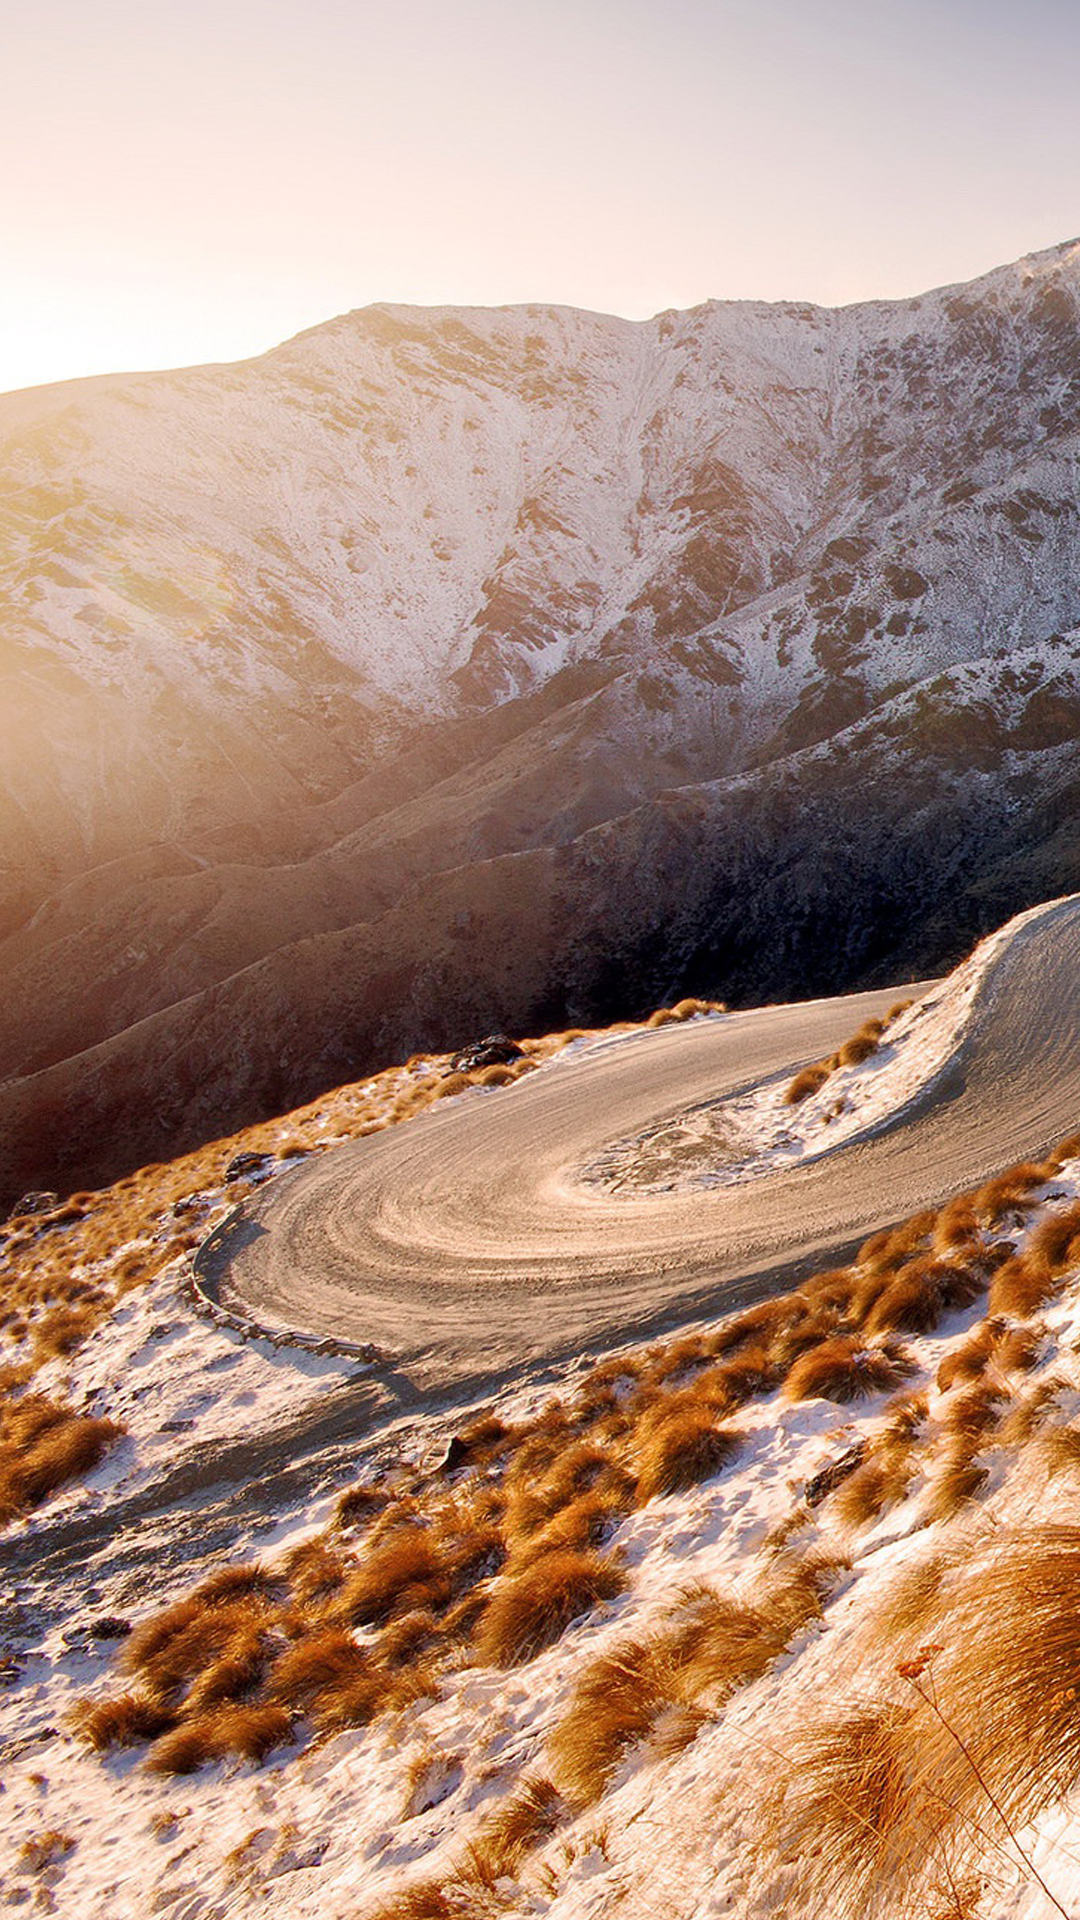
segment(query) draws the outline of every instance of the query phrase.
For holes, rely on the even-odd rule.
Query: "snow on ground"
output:
[[[789,1070],[728,1099],[669,1116],[639,1134],[612,1144],[586,1170],[588,1181],[613,1189],[633,1188],[637,1194],[740,1183],[808,1162],[881,1128],[928,1091],[956,1054],[982,985],[1005,941],[1046,909],[1040,906],[986,937],[947,978],[890,1019],[874,1051],[862,1062],[836,1065],[818,1089],[791,1105],[787,1095],[793,1079]],[[627,1044],[626,1039],[584,1043],[590,1046]]]
[[[123,1539],[91,1569],[60,1567],[47,1591],[28,1569],[0,1620],[0,1905],[88,1920],[227,1920],[258,1911],[286,1920],[363,1916],[412,1881],[452,1877],[482,1822],[528,1776],[548,1771],[547,1745],[589,1660],[630,1638],[648,1637],[696,1580],[751,1600],[771,1572],[808,1480],[858,1442],[881,1432],[885,1396],[843,1406],[819,1398],[791,1404],[771,1392],[733,1415],[742,1446],[732,1466],[690,1491],[655,1499],[622,1521],[607,1545],[624,1558],[630,1585],[527,1665],[506,1670],[467,1667],[442,1677],[438,1696],[377,1724],[273,1755],[264,1765],[216,1764],[180,1781],[147,1773],[138,1754],[93,1758],[65,1726],[76,1698],[116,1690],[114,1614],[134,1623],[203,1572],[195,1563],[167,1589],[136,1591],[124,1567]],[[826,1719],[843,1697],[895,1678],[895,1663],[870,1635],[876,1596],[936,1539],[974,1550],[1012,1525],[1073,1517],[1076,1475],[1051,1476],[1039,1449],[993,1450],[980,1501],[928,1527],[927,1458],[902,1502],[865,1527],[844,1526],[826,1502],[805,1515],[791,1539],[837,1561],[824,1618],[807,1626],[769,1671],[707,1717],[688,1745],[646,1744],[625,1758],[598,1804],[568,1818],[517,1879],[459,1891],[442,1911],[598,1920],[601,1915],[804,1920],[781,1853],[768,1873],[755,1851],[761,1802],[807,1724]],[[123,1417],[129,1434],[85,1485],[61,1494],[21,1526],[48,1546],[59,1522],[103,1514],[203,1444],[268,1430],[358,1374],[355,1364],[252,1342],[194,1317],[174,1266],[122,1303],[76,1354],[40,1370],[34,1388],[65,1391],[73,1404]],[[953,979],[899,1019],[872,1060],[837,1074],[828,1097],[846,1104],[823,1143],[821,1113],[780,1108],[775,1086],[746,1103],[744,1125],[756,1114],[770,1164],[817,1151],[880,1121],[930,1080],[958,1039],[996,944],[987,941]],[[1052,1909],[1027,1863],[1032,1860],[1067,1912],[1080,1902],[1080,1835],[1068,1804],[1051,1807],[1028,1832],[989,1836],[981,1903],[942,1912],[1036,1920]],[[1063,1421],[1080,1414],[1080,1276],[1041,1315],[1041,1348],[1025,1391],[1052,1377]],[[982,1299],[924,1336],[905,1336],[934,1423],[950,1401],[934,1384],[939,1363],[986,1314]],[[297,1501],[236,1536],[234,1559],[273,1553],[326,1521],[329,1501]],[[1080,1195],[1080,1162],[1070,1161],[1054,1179],[1043,1203],[1060,1208]],[[418,1459],[446,1434],[438,1419],[416,1422],[402,1443]],[[499,1406],[507,1420],[535,1411],[544,1397],[537,1389]],[[204,1224],[218,1219],[225,1194],[207,1193]]]

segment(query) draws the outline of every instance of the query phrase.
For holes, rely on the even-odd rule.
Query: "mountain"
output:
[[[501,1024],[521,1029],[612,1017],[694,990],[741,1001],[852,987],[938,967],[1009,912],[1080,883],[1076,800],[1080,711],[1080,243],[1067,243],[960,288],[833,311],[797,304],[717,303],[639,323],[559,309],[419,310],[380,306],[338,318],[247,364],[71,383],[0,398],[0,579],[4,694],[0,739],[0,1191],[89,1181],[298,1101],[414,1047],[454,1043]]]

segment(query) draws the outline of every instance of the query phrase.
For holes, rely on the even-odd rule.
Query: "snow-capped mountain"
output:
[[[1080,689],[1080,243],[1027,258],[969,286],[841,310],[721,302],[639,323],[558,309],[428,310],[378,307],[341,317],[248,364],[68,384],[0,398],[0,540],[4,677],[0,771],[0,1099],[10,1146],[2,1187],[103,1175],[129,1160],[295,1100],[363,1065],[484,1028],[626,1012],[683,987],[743,998],[840,987],[941,963],[985,925],[1078,879],[1072,827]]]

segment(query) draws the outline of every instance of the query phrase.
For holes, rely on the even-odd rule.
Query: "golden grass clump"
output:
[[[789,1083],[784,1097],[786,1105],[798,1105],[821,1088],[830,1076],[832,1069],[827,1062],[819,1062],[808,1066],[798,1072]]]
[[[991,1315],[1002,1315],[1019,1320],[1027,1320],[1052,1299],[1059,1289],[1059,1279],[1048,1262],[1030,1249],[1025,1249],[1008,1258],[996,1271],[991,1281],[988,1304]]]
[[[423,1525],[412,1525],[398,1530],[370,1549],[338,1591],[333,1610],[337,1618],[357,1624],[378,1625],[421,1604],[445,1604],[453,1596],[448,1571],[441,1559],[435,1539]]]
[[[668,1413],[661,1406],[657,1418],[644,1421],[637,1460],[637,1489],[639,1499],[644,1501],[685,1490],[718,1474],[731,1460],[739,1448],[741,1437],[736,1431],[717,1425],[707,1412],[690,1407]]]
[[[564,1824],[570,1811],[565,1800],[552,1780],[545,1776],[525,1775],[514,1794],[485,1821],[472,1850],[474,1856],[482,1859],[486,1867],[485,1878],[497,1879],[516,1874],[525,1858]]]
[[[916,1909],[930,1876],[946,1863],[956,1879],[979,1861],[988,1843],[1003,1845],[1047,1808],[1067,1797],[1080,1782],[1080,1615],[1074,1602],[1080,1573],[1080,1527],[1046,1526],[1017,1531],[922,1570],[931,1575],[918,1629],[934,1639],[897,1667],[889,1699],[838,1711],[823,1703],[817,1726],[795,1731],[784,1745],[786,1779],[762,1824],[800,1859],[801,1888],[840,1920]],[[1030,1856],[1019,1854],[1034,1878]]]
[[[254,1597],[208,1604],[192,1595],[136,1628],[125,1643],[120,1662],[153,1697],[170,1706],[178,1705],[193,1681],[224,1658],[249,1658],[254,1638],[266,1617],[265,1606]]]
[[[100,1702],[83,1699],[77,1702],[70,1717],[73,1731],[96,1752],[103,1753],[115,1748],[139,1745],[158,1737],[175,1726],[175,1715],[156,1700],[135,1692],[128,1692]]]
[[[893,1390],[914,1371],[914,1364],[901,1343],[891,1337],[869,1345],[857,1334],[838,1335],[800,1357],[791,1368],[784,1386],[785,1397],[792,1401],[821,1398],[845,1402]]]
[[[1035,1261],[1044,1262],[1055,1276],[1061,1275],[1080,1264],[1080,1201],[1074,1201],[1067,1206],[1047,1213],[1033,1230],[1026,1248],[1027,1256]]]
[[[978,1219],[987,1226],[997,1225],[1011,1215],[1021,1217],[1036,1206],[1035,1192],[1053,1175],[1049,1164],[1027,1161],[1018,1163],[983,1184],[971,1197]]]
[[[44,1395],[29,1395],[0,1407],[0,1525],[38,1506],[65,1485],[92,1472],[125,1431],[122,1425],[109,1419],[78,1414]]]
[[[618,1560],[591,1552],[569,1550],[546,1553],[518,1572],[506,1573],[496,1585],[477,1625],[476,1646],[483,1663],[505,1668],[526,1663],[555,1643],[569,1626],[600,1603],[617,1597],[625,1588],[627,1578]]]
[[[838,1062],[840,1066],[860,1065],[870,1058],[877,1049],[884,1029],[884,1022],[877,1019],[870,1019],[838,1050]]]
[[[670,1024],[683,1022],[698,1015],[726,1011],[726,1003],[689,997],[681,1000],[670,1008],[659,1008],[649,1015],[644,1023],[648,1029],[657,1029]]]
[[[150,1771],[166,1774],[188,1774],[211,1762],[237,1758],[259,1763],[272,1751],[288,1742],[292,1732],[291,1716],[283,1707],[263,1703],[219,1707],[189,1720],[161,1736],[151,1747],[146,1764]]]
[[[328,1629],[322,1633],[307,1637],[280,1654],[267,1676],[267,1692],[272,1699],[298,1709],[308,1709],[317,1705],[324,1696],[338,1693],[346,1686],[370,1675],[372,1663],[370,1655],[342,1630]]]

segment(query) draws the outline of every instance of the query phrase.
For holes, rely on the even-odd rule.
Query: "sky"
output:
[[[83,375],[249,357],[337,313],[376,301],[445,304],[560,303],[640,317],[714,298],[806,299],[828,304],[901,296],[967,278],[1080,233],[1079,6],[1064,0],[663,0],[381,0],[0,0],[4,53],[0,68],[0,390]]]

